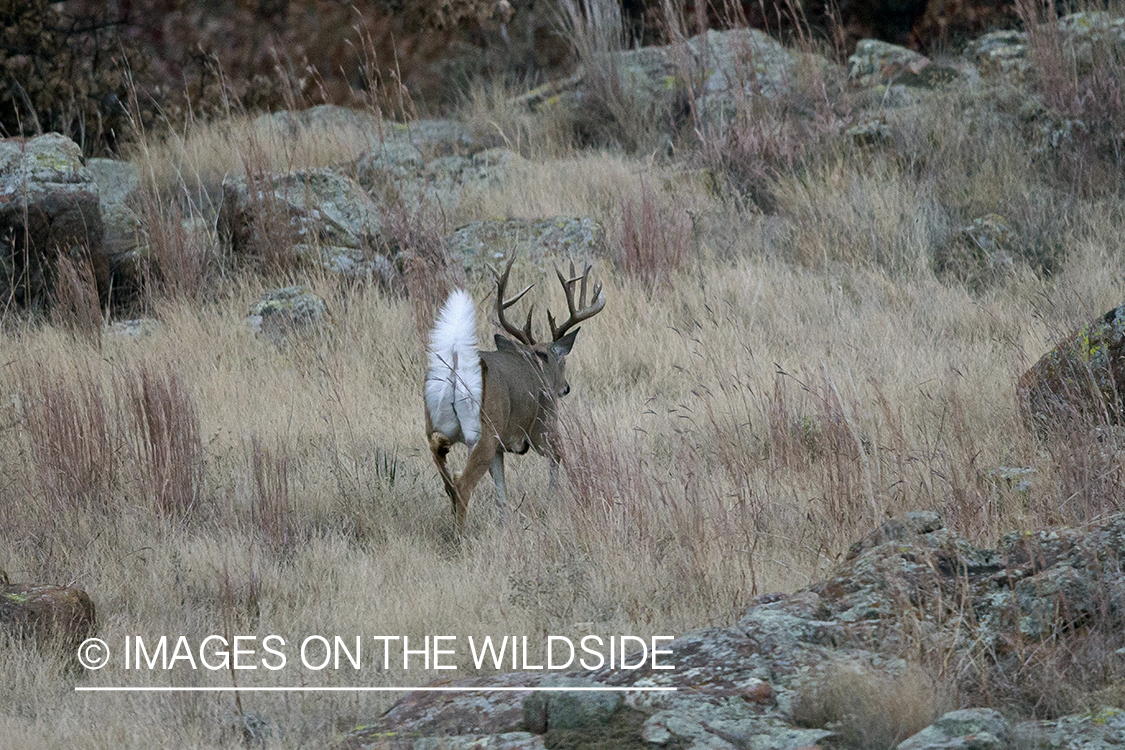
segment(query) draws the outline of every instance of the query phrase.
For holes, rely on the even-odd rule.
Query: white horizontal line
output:
[[[325,686],[261,687],[239,687],[227,686],[209,687],[147,686],[135,687],[113,686],[75,686],[75,692],[565,692],[664,692],[677,691],[677,687],[596,687],[592,686],[578,687],[514,687],[508,686],[486,687],[382,687],[366,686],[344,687]]]

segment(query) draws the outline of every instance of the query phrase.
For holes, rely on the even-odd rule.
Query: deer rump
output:
[[[532,447],[543,453],[548,432],[555,420],[555,399],[543,377],[542,367],[536,354],[499,334],[495,334],[496,351],[479,352],[475,330],[475,311],[471,297],[464,290],[455,290],[443,307],[431,335],[428,369],[425,384],[425,399],[431,434],[440,432],[451,445],[463,441],[471,452],[482,437],[494,437],[503,451],[523,455]]]

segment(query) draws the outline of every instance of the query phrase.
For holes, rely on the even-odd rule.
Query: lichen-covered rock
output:
[[[1114,707],[1105,707],[1098,710],[1048,721],[1031,721],[1017,723],[1013,730],[1014,741],[1013,746],[1022,750],[1051,750],[1077,748],[1084,750],[1116,750],[1125,744],[1125,711]]]
[[[980,291],[994,285],[1011,275],[1015,265],[1012,247],[1015,237],[1004,218],[995,213],[974,219],[968,224],[958,229],[950,241],[936,251],[934,255],[934,268],[939,276],[965,285],[972,291]]]
[[[896,746],[896,750],[1009,750],[1012,746],[1012,725],[997,711],[990,709],[965,709],[946,713],[931,725]]]
[[[96,617],[94,604],[86,592],[78,588],[27,584],[10,584],[4,575],[0,581],[0,630],[19,637],[31,637],[40,643],[72,649],[95,632]]]
[[[218,219],[219,230],[229,241],[234,252],[259,255],[292,253],[295,246],[342,247],[367,251],[379,246],[384,231],[378,207],[355,181],[330,169],[315,169],[267,176],[252,180],[238,179],[224,182],[222,207]]]
[[[587,216],[560,216],[536,220],[520,219],[476,221],[459,228],[447,240],[450,257],[461,259],[467,272],[476,275],[486,274],[488,268],[514,253],[529,263],[549,269],[557,262],[574,261],[576,265],[590,261],[607,253],[605,228],[598,222]]]
[[[988,33],[970,42],[965,51],[966,56],[975,61],[984,75],[1000,75],[1018,78],[1022,78],[1030,68],[1030,61],[1027,56],[1027,32],[1012,30],[1001,30]]]
[[[45,302],[50,296],[56,259],[60,250],[78,257],[89,254],[99,290],[108,288],[109,270],[103,250],[103,225],[99,208],[98,189],[89,170],[83,162],[80,147],[69,139],[55,132],[30,139],[16,138],[0,139],[0,295],[7,299],[11,295],[21,303]]]
[[[265,334],[271,341],[278,343],[283,340],[286,334],[310,330],[322,322],[327,315],[327,305],[323,300],[308,288],[303,286],[292,286],[268,291],[263,294],[261,301],[251,307],[246,323],[252,332]]]
[[[115,288],[134,288],[139,282],[141,267],[139,248],[142,242],[141,223],[136,211],[140,184],[140,171],[136,164],[126,161],[101,158],[90,158],[86,164],[98,190],[99,204],[104,232],[103,247]]]
[[[611,692],[586,691],[535,692],[523,700],[523,720],[526,727],[535,734],[543,734],[552,729],[575,730],[607,722],[622,703],[621,693]],[[579,687],[584,688],[597,687],[595,683],[579,678],[550,676],[541,683],[541,687]]]
[[[685,44],[645,47],[613,54],[612,67],[618,78],[618,95],[632,100],[631,106],[639,112],[651,112],[654,117],[679,108],[689,94],[694,96],[694,110],[705,122],[718,125],[748,96],[762,96],[771,100],[790,90],[805,70],[815,70],[821,73],[837,69],[826,58],[788,48],[759,29],[741,28],[724,31],[711,30],[688,39]],[[561,92],[552,87],[536,97],[547,105],[577,109],[585,106],[597,89],[593,77],[579,73]]]
[[[922,72],[932,63],[928,58],[912,50],[876,39],[863,39],[858,42],[855,51],[848,59],[848,74],[851,81],[860,86],[870,86],[889,83],[896,80],[901,83],[922,82]]]
[[[1125,392],[1125,304],[1084,325],[1047,353],[1022,375],[1017,384],[1021,415],[1029,429],[1043,432],[1056,425],[1072,423],[1074,419],[1099,420],[1119,424]]]

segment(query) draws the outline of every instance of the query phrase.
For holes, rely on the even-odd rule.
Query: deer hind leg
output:
[[[429,436],[429,445],[445,490],[453,505],[455,512],[458,506],[455,482],[447,464],[447,458],[453,443],[444,433],[438,431],[432,431]]]
[[[458,528],[463,529],[468,505],[473,490],[484,474],[490,467],[500,447],[497,438],[484,433],[476,445],[471,447],[467,463],[463,472],[455,481],[454,494],[454,507]]]

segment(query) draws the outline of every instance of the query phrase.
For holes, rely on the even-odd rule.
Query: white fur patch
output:
[[[433,427],[455,442],[463,441],[472,446],[480,439],[480,405],[482,390],[481,363],[477,345],[475,308],[471,296],[461,289],[452,292],[442,308],[430,336],[429,365],[425,382],[425,403]]]

